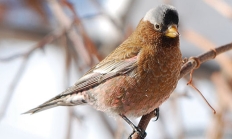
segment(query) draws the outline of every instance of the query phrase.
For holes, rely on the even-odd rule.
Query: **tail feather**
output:
[[[41,105],[26,112],[22,113],[23,114],[32,114],[40,112],[54,107],[58,106],[56,102],[54,103],[53,103]]]
[[[38,113],[38,112],[46,110],[54,107],[61,106],[70,106],[79,105],[87,103],[85,97],[86,96],[80,93],[76,93],[78,94],[67,95],[61,96],[63,95],[59,95],[45,102],[37,107],[32,109],[28,111],[23,113],[24,114],[31,114]]]
[[[57,106],[60,106],[58,105],[61,100],[62,102],[62,97],[59,95],[45,102],[37,107],[23,113],[21,114],[32,114],[40,112]]]

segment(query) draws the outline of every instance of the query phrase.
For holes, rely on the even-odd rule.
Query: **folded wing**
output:
[[[86,103],[86,102],[81,92],[87,90],[96,86],[102,83],[111,78],[122,75],[129,76],[134,76],[134,74],[136,74],[135,70],[137,66],[137,55],[133,57],[128,59],[122,60],[112,60],[107,62],[101,63],[100,63],[94,67],[81,78],[72,86],[68,88],[63,92],[55,97],[47,101],[41,105],[37,107],[26,112],[24,113],[35,113],[54,107],[62,105],[66,105],[69,106],[72,104],[66,100],[70,100],[68,96],[73,97],[70,95],[75,94],[75,98],[79,105],[80,104]]]

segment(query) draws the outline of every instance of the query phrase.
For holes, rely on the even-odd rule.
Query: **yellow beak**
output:
[[[172,25],[170,26],[169,26],[167,30],[165,32],[165,36],[172,38],[174,38],[178,36],[179,34],[178,30],[176,25]]]

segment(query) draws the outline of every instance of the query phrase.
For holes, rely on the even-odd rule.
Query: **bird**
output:
[[[133,33],[112,52],[108,56],[93,67],[73,85],[68,88],[60,94],[54,97],[35,108],[23,113],[25,114],[29,113],[33,114],[38,112],[58,106],[73,106],[87,104],[91,105],[97,110],[101,111],[113,116],[117,116],[122,117],[143,139],[146,135],[145,131],[138,128],[130,121],[128,117],[139,117],[147,114],[155,110],[158,112],[160,105],[166,100],[167,100],[177,85],[182,63],[182,55],[180,49],[179,34],[178,29],[179,17],[176,8],[170,5],[160,5],[155,8],[150,9],[140,21]]]

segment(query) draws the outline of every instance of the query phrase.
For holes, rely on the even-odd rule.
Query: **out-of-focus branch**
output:
[[[217,73],[216,73],[212,75],[212,80],[215,85],[216,83],[216,87],[220,100],[222,101],[220,102],[222,105],[222,107],[228,107],[225,109],[230,109],[232,112],[232,100],[231,102],[232,95],[230,86],[223,76],[223,74]]]
[[[122,31],[122,26],[116,21],[114,21],[116,20],[109,15],[105,13],[107,13],[97,0],[91,0],[91,1],[98,10],[99,12],[100,10],[101,15],[103,15],[115,26],[118,30]]]
[[[118,126],[115,132],[114,133],[114,139],[122,139],[123,135],[123,134],[125,131],[125,127],[123,123],[122,119],[118,118],[116,119],[117,121],[117,126]]]
[[[52,42],[63,35],[65,32],[65,30],[60,30],[53,32],[50,34],[46,36],[28,51],[24,53],[21,53],[17,54],[4,58],[0,58],[0,61],[5,62],[7,62],[15,59],[21,57],[28,58],[32,53],[33,55],[33,52],[39,48],[41,48],[42,49],[45,45],[50,43]]]
[[[211,77],[213,83],[214,83],[217,94],[218,106],[220,109],[217,113],[217,115],[215,115],[210,123],[208,131],[207,136],[208,139],[221,139],[223,136],[223,131],[225,127],[224,116],[226,112],[228,109],[228,107],[232,106],[231,100],[232,96],[230,92],[231,92],[230,87],[229,89],[228,84],[225,80],[225,79],[221,73],[217,72],[218,73],[213,73]]]
[[[15,88],[20,80],[23,74],[28,61],[31,55],[39,48],[41,49],[48,44],[52,42],[61,36],[65,33],[65,30],[59,30],[57,31],[52,33],[46,36],[28,51],[24,53],[22,53],[7,57],[8,58],[1,58],[0,61],[7,62],[5,61],[10,61],[20,57],[23,57],[23,62],[22,62],[18,71],[16,75],[9,88],[8,92],[0,109],[0,120],[4,116],[7,109],[9,105],[14,92]]]
[[[102,15],[106,17],[115,28],[119,31],[120,31],[120,32],[123,37],[122,39],[124,40],[129,37],[129,35],[133,32],[133,28],[131,24],[129,23],[127,23],[129,18],[127,17],[129,17],[131,13],[130,13],[133,8],[132,8],[135,2],[136,4],[136,1],[134,0],[127,0],[127,2],[124,2],[123,11],[124,11],[122,15],[121,15],[119,20],[117,20],[112,17],[108,14],[106,13],[108,13],[100,3],[96,0],[91,0],[92,2],[95,6],[99,10],[101,14],[99,15]]]
[[[232,49],[232,43],[231,43],[224,45],[214,49],[214,50],[209,51],[203,54],[193,58],[193,57],[191,58],[182,66],[179,78],[180,79],[189,73],[193,70],[199,67],[202,63],[215,58],[218,55],[224,52],[228,51]],[[142,117],[138,125],[138,127],[144,130],[146,130],[146,128],[148,124],[152,117],[154,117],[154,111],[153,111],[148,114],[143,116]],[[132,139],[141,139],[136,132],[132,135]]]
[[[83,43],[82,38],[73,27],[69,32],[68,35],[68,37],[74,45],[77,50],[77,51],[80,55],[80,57],[84,63],[87,63],[88,65],[92,65],[93,61],[92,56],[92,54],[88,52]],[[63,26],[64,28],[68,28],[73,22],[65,13],[62,8],[60,4],[57,0],[49,0],[48,2],[51,10],[56,18],[62,27]]]
[[[167,4],[172,5],[172,0],[163,0],[163,3]]]
[[[220,13],[227,18],[232,19],[232,7],[227,3],[223,0],[204,0],[207,4],[211,6]]]
[[[70,139],[71,138],[72,130],[73,116],[73,109],[74,108],[70,107],[68,109],[68,116],[67,129],[66,128],[67,132],[66,130],[66,135],[65,139]]]
[[[80,30],[80,36],[74,28],[68,32],[68,37],[71,41],[75,47],[75,48],[80,56],[80,57],[87,65],[92,66],[95,62],[94,56],[99,60],[101,60],[101,58],[96,49],[94,44],[90,38],[88,36],[81,21],[77,15],[76,12],[73,7],[72,4],[65,0],[62,0],[60,4],[57,0],[52,0],[48,1],[50,7],[53,13],[60,24],[62,26],[65,28],[67,28],[72,24],[74,23],[78,25]],[[62,8],[62,4],[68,7],[74,15],[74,19],[72,19],[66,14]]]
[[[83,38],[84,45],[87,47],[88,52],[97,57],[98,61],[101,61],[102,59],[102,58],[98,53],[95,45],[92,40],[91,40],[87,34],[86,30],[85,29],[81,19],[79,18],[78,14],[71,3],[66,0],[61,0],[61,3],[69,8],[69,10],[73,13],[74,17],[74,22],[79,28],[81,35]]]
[[[28,58],[26,57],[25,56],[17,72],[15,77],[14,78],[14,79],[11,84],[7,93],[4,99],[0,109],[0,119],[1,121],[4,116],[7,110],[13,95],[14,91],[20,80],[23,74],[25,69],[28,62]]]
[[[60,40],[62,45],[63,43],[65,54],[65,65],[64,80],[64,88],[67,88],[69,86],[70,78],[70,68],[72,59],[72,55],[70,55],[70,51],[68,46],[67,35],[68,34],[64,35]],[[64,138],[69,139],[71,138],[73,118],[72,113],[73,115],[73,109],[74,108],[70,107],[66,110],[68,110],[67,123],[66,133],[66,137]]]

